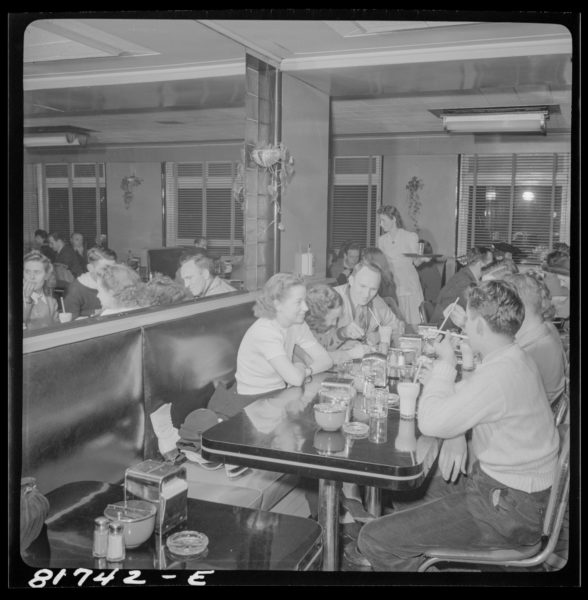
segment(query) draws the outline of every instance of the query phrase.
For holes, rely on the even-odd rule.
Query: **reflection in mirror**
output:
[[[74,232],[82,235],[88,249],[97,241],[115,251],[119,260],[136,272],[144,285],[159,272],[181,284],[179,255],[205,237],[208,255],[219,262],[218,282],[224,283],[222,294],[244,289],[244,214],[241,205],[233,200],[232,188],[245,136],[245,48],[194,20],[54,19],[33,21],[24,35],[23,96],[24,158],[24,244],[27,251],[40,243],[35,241],[35,231],[60,232],[67,241]],[[121,51],[112,53],[96,50],[98,45],[80,42],[79,31],[84,31],[84,39],[107,39]],[[87,314],[61,326],[74,327],[106,318]],[[150,307],[159,300],[136,304],[130,313],[164,310]],[[48,32],[68,49],[55,55]],[[55,297],[61,313],[65,289],[60,289]],[[175,302],[195,302],[177,294]]]

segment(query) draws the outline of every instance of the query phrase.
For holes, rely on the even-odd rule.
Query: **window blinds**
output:
[[[362,156],[358,157],[335,157],[333,164],[333,183],[330,198],[329,217],[329,248],[339,249],[342,243],[349,240],[357,242],[364,246],[375,246],[377,241],[377,219],[376,211],[381,202],[381,156]]]
[[[93,246],[97,234],[107,233],[106,192],[105,169],[102,163],[66,163],[62,164],[45,164],[45,180],[47,204],[48,226],[50,232],[60,232],[68,237],[74,232],[82,233],[87,247]]]
[[[236,171],[236,163],[227,161],[196,163],[166,163],[166,241],[168,246],[192,245],[195,237],[202,236],[207,238],[209,249],[217,255],[243,255],[243,227],[244,219],[241,209],[235,205],[232,196],[232,184]]]
[[[539,262],[542,254],[557,242],[569,243],[570,231],[569,215],[570,211],[569,189],[570,177],[570,154],[510,154],[506,155],[462,155],[461,160],[458,217],[457,254],[463,256],[471,246],[489,244],[501,241],[512,244],[521,251],[520,257],[530,262]]]

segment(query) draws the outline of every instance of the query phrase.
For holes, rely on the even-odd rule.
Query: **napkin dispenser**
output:
[[[155,524],[155,532],[161,535],[174,528],[179,524],[187,520],[187,501],[188,489],[185,466],[168,462],[148,460],[128,468],[125,473],[125,501],[132,499],[141,499],[153,503],[157,509]]]

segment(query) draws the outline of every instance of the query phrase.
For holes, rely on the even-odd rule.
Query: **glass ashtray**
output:
[[[345,423],[342,427],[344,433],[349,436],[356,439],[367,437],[369,432],[369,426],[365,423],[360,422],[356,421]]]
[[[174,554],[182,556],[194,556],[202,553],[207,549],[209,541],[208,537],[204,534],[196,531],[187,530],[185,531],[178,532],[169,536],[166,543],[169,550]]]

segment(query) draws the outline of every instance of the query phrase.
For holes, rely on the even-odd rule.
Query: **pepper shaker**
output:
[[[124,560],[125,556],[125,547],[123,534],[124,528],[124,524],[117,522],[110,522],[108,532],[107,552],[106,557],[108,562],[119,562]]]

